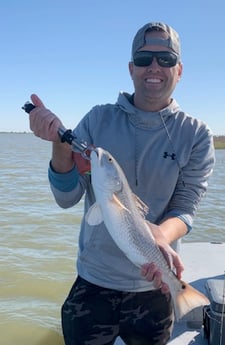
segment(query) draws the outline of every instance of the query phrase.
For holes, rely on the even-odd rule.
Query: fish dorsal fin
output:
[[[135,194],[133,192],[133,198],[136,206],[139,212],[144,219],[149,212],[149,209],[147,205]]]
[[[100,204],[94,203],[89,209],[86,214],[85,217],[86,222],[90,225],[94,226],[95,225],[99,225],[102,221],[103,223],[103,217],[101,209],[99,205]]]

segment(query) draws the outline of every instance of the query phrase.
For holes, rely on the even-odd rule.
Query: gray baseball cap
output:
[[[180,57],[181,56],[181,52],[179,36],[177,32],[171,27],[161,22],[151,22],[147,24],[146,24],[141,28],[138,31],[135,36],[133,40],[132,49],[132,60],[133,58],[135,53],[144,46],[148,44],[155,45],[159,45],[170,48],[171,49]],[[156,38],[152,38],[146,39],[146,33],[154,30],[163,31],[167,33],[169,37],[167,38],[169,39]]]

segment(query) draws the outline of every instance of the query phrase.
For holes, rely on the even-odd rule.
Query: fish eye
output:
[[[108,157],[108,162],[111,162],[109,163],[113,162],[113,161],[112,157]]]

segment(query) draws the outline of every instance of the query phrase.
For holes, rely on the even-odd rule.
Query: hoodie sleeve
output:
[[[207,127],[201,126],[199,129],[198,134],[192,148],[189,159],[186,165],[181,168],[178,181],[172,198],[169,204],[166,216],[163,218],[177,217],[184,221],[189,231],[191,230],[194,215],[195,215],[202,197],[204,196],[207,190],[209,177],[212,173],[215,162],[215,155],[213,141],[213,135]]]
[[[50,162],[48,173],[48,177],[50,185],[51,190],[54,196],[56,202],[60,207],[64,208],[68,208],[73,206],[79,202],[83,196],[86,190],[87,186],[90,182],[90,177],[87,175],[80,175],[78,171],[75,166],[70,172],[64,173],[59,173],[55,171],[52,167]],[[73,131],[76,137],[81,141],[85,141],[90,145],[90,139],[88,129],[88,113],[80,122],[77,127]]]

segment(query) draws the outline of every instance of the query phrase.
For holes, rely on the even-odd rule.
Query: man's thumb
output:
[[[35,106],[44,107],[45,107],[43,103],[39,97],[35,94],[32,94],[31,97],[32,102]]]

